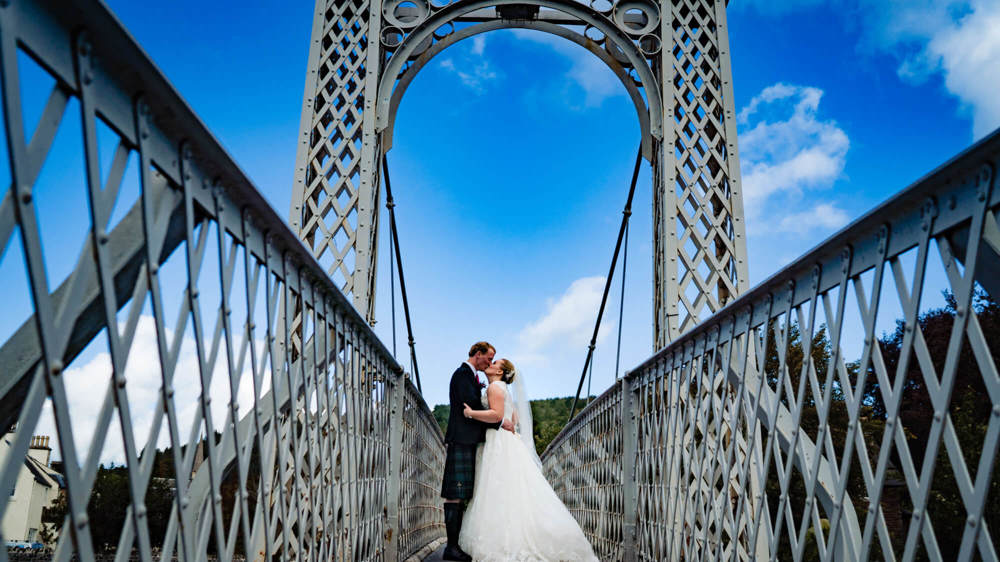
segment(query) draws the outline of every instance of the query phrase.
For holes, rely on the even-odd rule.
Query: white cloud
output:
[[[754,114],[761,105],[778,100],[794,96],[799,88],[794,86],[782,83],[778,83],[764,89],[758,96],[754,97],[748,105],[739,112],[738,117],[738,123],[743,124],[748,122],[750,116]]]
[[[127,392],[133,433],[137,448],[141,451],[149,437],[162,382],[154,321],[151,316],[141,316],[126,367]],[[71,424],[78,457],[82,460],[86,457],[96,429],[97,420],[111,380],[110,355],[103,351],[81,365],[68,368],[63,375],[71,417]],[[181,440],[186,443],[199,405],[198,399],[201,385],[194,339],[184,335],[173,382]],[[210,388],[212,422],[216,430],[222,431],[228,410],[230,393],[224,348],[220,348]],[[117,410],[113,415],[100,456],[100,462],[122,464],[125,459]],[[249,363],[247,359],[237,398],[240,416],[249,411],[253,394]],[[57,436],[51,409],[45,408],[34,434]],[[167,422],[164,414],[156,445],[160,449],[170,444]],[[168,341],[173,341],[173,334],[168,334]]]
[[[488,60],[481,58],[476,61],[468,59],[460,61],[460,65],[456,65],[453,59],[449,58],[442,60],[439,64],[440,67],[456,75],[464,85],[477,93],[484,92],[487,84],[496,79],[498,75]]]
[[[916,36],[918,41],[924,41],[923,48],[902,60],[898,73],[905,78],[922,81],[935,72],[942,72],[947,90],[955,95],[972,114],[974,138],[980,138],[1000,126],[1000,98],[997,94],[1000,74],[1000,3],[979,0],[970,3],[955,17],[941,17],[948,8],[955,9],[954,2],[930,2],[928,7],[922,10],[910,7],[903,12],[912,15],[906,20],[914,22],[911,29],[905,30]]]
[[[566,77],[576,83],[584,91],[584,105],[588,107],[597,107],[606,99],[619,95],[626,96],[626,91],[619,80],[603,61],[593,54],[577,44],[558,36],[548,33],[524,29],[516,29],[512,31],[516,37],[550,47],[557,53],[568,59],[570,63],[570,68],[566,73]]]
[[[943,77],[945,89],[960,101],[964,110],[971,114],[974,138],[980,138],[1000,125],[1000,96],[996,95],[1000,70],[1000,3],[995,0],[833,0],[836,11],[850,18],[849,27],[860,25],[859,49],[863,52],[886,52],[898,60],[897,74],[904,79],[919,83],[939,74]],[[780,3],[769,0],[750,0],[733,5],[739,8],[749,6],[764,13],[783,13],[816,6],[821,0],[788,0]]]
[[[486,41],[486,34],[480,34],[476,35],[472,38],[472,44],[471,53],[474,55],[483,55],[485,49]]]
[[[803,8],[807,8],[822,4],[829,0],[783,0],[779,1],[771,0],[747,0],[737,3],[733,3],[729,9],[745,9],[750,7],[766,14],[782,14],[795,11]]]
[[[831,203],[820,203],[811,209],[786,215],[780,221],[775,228],[776,232],[799,234],[805,234],[816,228],[821,228],[832,230],[844,226],[849,220],[848,213]]]
[[[573,102],[568,105],[579,107],[598,107],[607,99],[617,96],[627,96],[627,92],[613,71],[595,55],[577,44],[564,38],[548,33],[525,29],[514,29],[510,31],[519,39],[548,47],[569,61],[569,67],[564,74],[565,78],[578,86],[583,94],[582,102]],[[465,51],[459,51],[455,58],[446,58],[439,63],[440,67],[458,76],[464,85],[481,94],[490,82],[498,78],[499,74],[485,55],[486,39],[485,33],[471,37],[470,47]]]
[[[738,119],[744,129],[739,136],[743,189],[746,212],[750,228],[769,228],[761,224],[769,201],[781,195],[800,196],[805,190],[828,189],[842,175],[850,143],[847,134],[832,120],[821,120],[818,115],[819,105],[824,91],[815,88],[778,83],[765,89],[740,112]]]
[[[603,276],[577,278],[559,298],[549,300],[546,312],[537,319],[525,325],[517,336],[517,350],[510,356],[517,359],[520,368],[529,372],[550,372],[555,367],[582,360],[593,333],[594,324],[606,280]],[[605,316],[598,338],[598,343],[604,340],[615,325],[614,319]]]

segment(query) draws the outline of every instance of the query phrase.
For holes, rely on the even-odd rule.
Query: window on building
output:
[[[28,531],[26,539],[27,541],[32,542],[36,539],[38,530],[35,528],[29,528]]]

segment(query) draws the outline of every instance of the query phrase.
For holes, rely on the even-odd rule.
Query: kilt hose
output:
[[[445,499],[454,499],[471,500],[473,496],[475,479],[476,455],[478,444],[467,444],[451,442],[447,444],[447,449],[441,493],[441,497]]]

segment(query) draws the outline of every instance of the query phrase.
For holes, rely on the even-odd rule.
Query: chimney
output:
[[[195,458],[192,467],[191,476],[193,479],[198,469],[204,460],[204,441],[199,441],[195,453]]]
[[[51,453],[51,449],[49,446],[50,436],[40,436],[36,435],[31,438],[28,454],[46,466],[50,465],[49,464]]]

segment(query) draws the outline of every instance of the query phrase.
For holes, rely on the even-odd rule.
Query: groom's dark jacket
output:
[[[501,426],[501,422],[487,423],[464,417],[464,404],[468,404],[473,410],[485,410],[481,400],[481,388],[474,373],[467,363],[462,363],[451,377],[449,394],[450,402],[450,412],[445,439],[445,443],[476,444],[485,440],[485,431],[490,428],[498,430]]]

